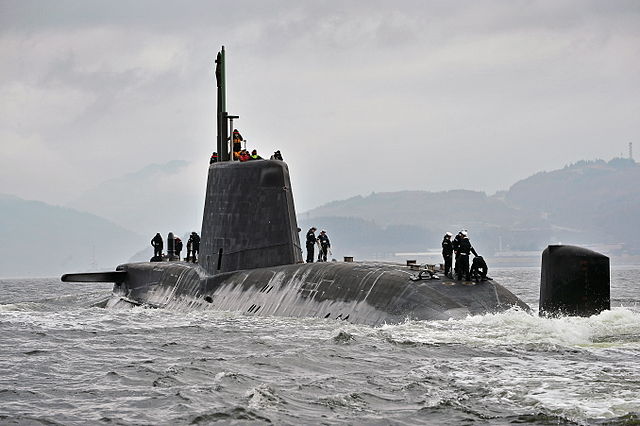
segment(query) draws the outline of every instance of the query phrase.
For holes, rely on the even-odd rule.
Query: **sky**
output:
[[[209,155],[215,148],[215,55],[224,44],[227,58],[227,105],[248,145],[267,157],[278,148],[289,166],[299,213],[330,201],[377,192],[405,190],[439,191],[462,188],[493,193],[539,171],[556,169],[580,160],[627,156],[629,142],[640,143],[640,1],[591,1],[587,0],[329,1],[94,1],[0,1],[0,192],[61,206],[100,183],[149,166],[184,159],[192,164],[180,178],[187,191],[204,192]]]

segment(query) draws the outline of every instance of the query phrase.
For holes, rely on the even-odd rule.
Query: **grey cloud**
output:
[[[1,10],[0,27],[5,30],[37,30],[76,27],[87,27],[111,25],[144,27],[159,30],[200,26],[217,26],[241,22],[246,13],[257,14],[268,14],[281,2],[260,2],[190,0],[186,1],[165,1],[141,0],[132,2],[124,0],[105,1],[93,0],[60,0],[54,2],[28,0],[24,1],[4,1],[0,3]]]
[[[71,198],[79,190],[145,166],[178,158],[205,162],[212,148],[214,99],[213,58],[222,43],[228,48],[229,109],[242,117],[238,123],[246,137],[264,154],[280,148],[291,166],[297,201],[303,210],[336,198],[382,190],[466,188],[493,191],[543,168],[554,168],[579,159],[619,154],[607,144],[625,144],[640,131],[632,112],[639,110],[639,3],[588,1],[372,1],[326,2],[274,1],[104,2],[70,1],[50,2],[0,2],[1,90],[34,96],[16,104],[0,99],[0,109],[23,121],[21,125],[0,118],[2,144],[11,144],[11,161],[0,159],[1,190],[29,197]],[[21,170],[21,179],[15,179],[18,159],[37,162],[49,174],[55,173],[55,188],[43,187],[43,170]],[[454,160],[473,167],[466,173],[454,173]],[[315,163],[330,163],[331,173],[318,174]],[[61,163],[49,164],[43,149]],[[40,147],[35,153],[21,146]]]

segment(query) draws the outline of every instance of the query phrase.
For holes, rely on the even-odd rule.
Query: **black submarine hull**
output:
[[[401,265],[365,262],[329,262],[275,266],[238,271],[210,276],[201,266],[180,262],[162,263],[139,263],[120,265],[117,270],[126,274],[126,279],[114,285],[114,294],[106,307],[138,305],[187,311],[212,309],[243,312],[247,315],[328,318],[370,325],[402,323],[407,320],[443,320],[493,312],[499,312],[516,307],[529,311],[529,307],[504,287],[494,281],[466,282],[448,279],[414,280],[418,272]]]
[[[398,323],[407,320],[443,320],[506,310],[515,307],[530,311],[527,305],[495,281],[475,283],[446,279],[419,279],[422,275],[406,266],[386,263],[328,262],[304,264],[288,167],[279,155],[272,160],[234,161],[227,120],[232,118],[226,110],[225,77],[225,53],[223,48],[216,58],[216,77],[218,92],[216,157],[223,159],[209,165],[198,264],[169,261],[121,264],[116,271],[63,275],[62,281],[114,282],[114,295],[106,306],[139,305],[187,310],[198,309],[214,309],[244,312],[249,315],[334,318],[364,324]],[[574,249],[554,249],[555,256],[548,256],[549,268],[544,268],[541,306],[561,307],[566,312],[592,313],[609,307],[608,258],[605,265],[598,256],[589,253],[590,263],[586,262],[582,253]],[[562,267],[568,262],[575,267],[563,272]],[[559,255],[566,252],[572,254],[570,259]],[[169,260],[176,254],[169,252]]]

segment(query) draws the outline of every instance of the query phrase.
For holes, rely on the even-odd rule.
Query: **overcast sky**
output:
[[[640,1],[526,1],[522,0],[486,1],[297,1],[16,1],[0,1],[0,192],[61,205],[100,182],[140,169],[149,164],[181,159],[193,162],[188,175],[192,190],[203,191],[209,156],[215,147],[215,84],[213,61],[222,44],[227,50],[228,106],[248,144],[266,156],[279,149],[289,165],[299,213],[332,200],[374,192],[414,189],[434,191],[459,188],[496,192],[538,171],[555,169],[578,160],[627,156],[628,142],[640,142]]]

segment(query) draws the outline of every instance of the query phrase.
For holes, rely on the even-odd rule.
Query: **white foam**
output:
[[[409,321],[403,324],[382,326],[380,329],[394,338],[429,344],[445,344],[496,345],[542,344],[563,346],[602,347],[605,339],[607,347],[640,344],[637,340],[628,339],[628,336],[640,336],[640,313],[627,308],[615,308],[592,317],[570,317],[548,318],[531,315],[521,310],[513,309],[502,313],[471,316],[461,319],[452,319],[444,321]]]

